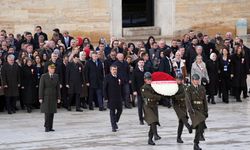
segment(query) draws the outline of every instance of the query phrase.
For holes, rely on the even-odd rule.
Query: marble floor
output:
[[[119,131],[115,133],[111,132],[111,129],[109,119],[109,111],[100,112],[97,109],[93,111],[84,110],[84,112],[68,112],[64,109],[60,109],[55,116],[54,125],[56,132],[45,133],[43,126],[44,116],[37,110],[29,114],[22,110],[12,116],[5,113],[0,113],[0,150],[31,150],[35,149],[46,150],[59,150],[63,149],[74,150],[93,150],[97,149],[106,150],[164,150],[191,150],[193,145],[193,140],[194,134],[188,134],[187,130],[184,128],[183,136],[184,144],[176,144],[177,116],[172,108],[160,107],[159,110],[161,126],[159,129],[159,133],[162,138],[160,141],[156,141],[156,146],[147,146],[147,137],[148,125],[139,125],[137,113],[137,108],[129,109],[124,109],[119,125]],[[200,146],[206,150],[250,150],[250,103],[248,99],[244,99],[242,103],[237,103],[232,99],[229,104],[224,104],[220,102],[220,99],[217,99],[217,105],[209,105],[209,117],[207,121],[208,128],[205,133],[206,141],[201,143]]]

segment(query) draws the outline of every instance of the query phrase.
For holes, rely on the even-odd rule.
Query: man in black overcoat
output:
[[[96,52],[93,52],[91,56],[91,60],[89,60],[86,64],[85,69],[85,73],[86,85],[89,86],[89,109],[91,110],[95,109],[93,107],[93,103],[95,95],[96,93],[97,100],[98,98],[99,110],[101,111],[105,110],[103,102],[103,96],[102,92],[104,75],[103,67],[102,63],[98,60],[98,57]]]
[[[68,89],[69,98],[68,105],[68,111],[71,111],[71,103],[75,97],[76,108],[76,111],[82,112],[83,110],[80,109],[80,94],[83,86],[84,80],[84,70],[83,65],[79,63],[78,53],[73,56],[73,61],[69,63],[68,64],[66,68],[66,86]]]
[[[121,84],[121,79],[118,77],[117,72],[117,66],[113,65],[111,65],[110,70],[111,73],[106,76],[104,82],[104,98],[108,100],[108,106],[110,110],[110,117],[112,129],[113,132],[116,132],[118,128],[117,124],[120,118],[120,116],[122,113],[122,103]]]
[[[6,103],[6,107],[8,111],[8,115],[9,114],[15,113],[16,104],[16,100],[17,100],[19,95],[20,79],[20,70],[18,66],[14,61],[15,61],[15,56],[11,54],[7,56],[7,63],[4,64],[1,71],[3,83],[5,96]]]
[[[132,87],[133,95],[137,96],[138,112],[140,124],[142,125],[144,124],[143,119],[143,100],[141,95],[141,91],[140,90],[144,83],[144,72],[145,74],[144,67],[144,61],[143,59],[139,59],[137,63],[137,65],[135,69],[133,70],[132,75]]]

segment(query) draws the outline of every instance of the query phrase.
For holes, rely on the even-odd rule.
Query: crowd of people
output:
[[[0,112],[7,110],[8,114],[13,114],[19,109],[26,109],[28,113],[32,113],[32,109],[40,107],[38,95],[39,83],[41,76],[48,71],[48,66],[52,64],[56,66],[55,73],[59,76],[61,95],[61,102],[57,107],[63,107],[70,111],[72,105],[76,105],[76,111],[82,112],[85,109],[93,110],[98,106],[100,111],[104,111],[107,107],[105,104],[104,79],[110,72],[110,66],[114,65],[117,66],[117,74],[120,78],[123,102],[125,107],[129,109],[138,105],[139,121],[143,125],[142,105],[143,101],[140,93],[140,89],[144,82],[143,76],[145,72],[154,72],[159,71],[167,73],[175,77],[180,72],[183,76],[186,84],[190,84],[190,76],[197,73],[201,78],[200,83],[206,87],[207,99],[209,103],[216,104],[215,99],[216,94],[224,103],[228,103],[230,95],[234,96],[237,102],[241,102],[241,92],[244,98],[248,98],[248,91],[246,79],[249,72],[250,56],[250,49],[245,46],[242,39],[238,37],[233,38],[232,33],[229,32],[224,35],[217,34],[213,38],[200,32],[196,34],[192,29],[180,39],[172,39],[171,45],[167,45],[164,39],[157,41],[151,35],[146,42],[142,41],[135,43],[128,43],[123,39],[119,39],[112,37],[108,43],[105,38],[101,37],[97,46],[93,46],[89,38],[75,37],[70,36],[68,30],[61,33],[58,28],[53,30],[52,38],[49,40],[47,34],[43,32],[41,26],[36,26],[34,35],[30,32],[26,32],[17,35],[1,30],[0,35],[0,70],[1,74],[0,79]],[[171,103],[168,98],[161,100],[161,104],[166,105],[170,107]],[[16,101],[20,101],[20,108],[17,107]]]

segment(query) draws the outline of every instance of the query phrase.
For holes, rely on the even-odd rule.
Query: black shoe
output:
[[[68,107],[67,110],[70,111],[71,111],[71,107]]]
[[[100,106],[99,111],[105,111],[107,109],[103,107],[101,107]]]
[[[55,130],[54,129],[50,129],[49,131],[54,132]]]
[[[50,130],[51,129],[45,128],[45,132],[49,132]]]
[[[118,126],[119,125],[115,124],[115,128],[114,129],[118,130]]]
[[[246,95],[242,97],[245,99],[249,97],[250,96]]]
[[[85,104],[83,104],[82,107],[83,109],[87,109],[87,105]]]
[[[194,144],[194,150],[202,150],[199,146],[199,144]]]
[[[180,137],[178,138],[177,139],[177,143],[184,143],[182,139]]]
[[[224,103],[228,104],[230,102],[227,100],[223,100]]]
[[[162,139],[161,138],[159,135],[155,135],[154,138],[155,141],[158,140]]]
[[[192,135],[192,126],[189,126],[188,130],[190,135],[191,133]]]
[[[144,125],[144,122],[142,121],[140,121],[140,125]]]
[[[12,110],[12,113],[16,113],[16,110]]]
[[[148,141],[148,145],[155,145],[155,144],[152,139],[149,139]]]
[[[129,105],[125,105],[125,108],[130,109],[131,109],[133,108]]]
[[[241,99],[237,99],[236,102],[242,102],[242,100]]]
[[[90,109],[88,110],[94,110],[93,106],[88,108]]]
[[[76,112],[82,112],[84,111],[80,109],[76,109]]]
[[[199,141],[205,141],[204,135],[202,133],[199,139]]]
[[[217,103],[213,100],[215,99],[212,99],[211,104],[215,104]]]
[[[10,111],[8,111],[8,114],[12,114],[12,112]]]
[[[28,113],[31,113],[31,111],[32,113],[31,108],[28,107],[27,110]]]
[[[112,132],[116,132],[118,131],[114,128],[112,128]]]

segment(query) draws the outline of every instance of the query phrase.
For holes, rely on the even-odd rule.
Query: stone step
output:
[[[148,37],[151,35],[147,36],[139,36],[127,37],[123,37],[121,38],[125,40],[125,42],[128,42],[126,43],[131,42],[135,43],[139,41],[144,41],[146,43],[148,39]],[[155,39],[157,42],[162,39],[166,40],[168,44],[169,43],[171,43],[169,42],[173,39],[172,38],[171,36],[159,36],[161,35],[156,36],[152,35]]]
[[[159,35],[157,36],[161,35],[161,31],[160,27],[133,27],[131,28],[123,28],[123,36],[126,37],[142,36],[150,36],[150,35],[154,36],[155,34],[155,36]]]

